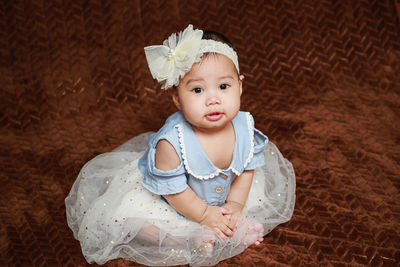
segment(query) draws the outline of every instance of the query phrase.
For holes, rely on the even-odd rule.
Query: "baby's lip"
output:
[[[217,121],[221,119],[223,115],[223,113],[222,112],[214,111],[216,112],[211,112],[207,114],[205,115],[207,116],[205,116],[207,120],[212,121]]]
[[[217,111],[214,111],[207,113],[206,116],[212,115],[216,115],[223,114],[223,112]]]

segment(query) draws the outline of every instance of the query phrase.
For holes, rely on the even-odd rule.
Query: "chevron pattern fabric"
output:
[[[168,115],[175,110],[168,94],[161,91],[151,76],[145,61],[143,46],[161,43],[169,34],[182,30],[191,22],[196,28],[217,30],[230,38],[237,48],[242,72],[245,76],[242,109],[254,114],[256,127],[264,132],[293,164],[297,175],[297,202],[292,220],[274,229],[260,246],[252,246],[240,255],[221,262],[221,266],[400,266],[400,25],[395,0],[348,0],[200,1],[159,0],[50,1],[33,0],[29,1],[0,1],[0,226],[0,266],[88,266],[78,245],[66,223],[64,200],[83,164],[98,154],[109,151],[138,134],[159,129]],[[134,263],[119,259],[108,262],[105,266],[140,266]]]

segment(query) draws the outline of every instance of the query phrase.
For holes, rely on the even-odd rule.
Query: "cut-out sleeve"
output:
[[[179,193],[184,191],[188,187],[186,173],[180,154],[179,147],[176,146],[176,142],[169,136],[168,138],[157,138],[157,140],[151,140],[149,143],[149,149],[144,155],[139,162],[139,167],[144,176],[143,180],[143,184],[146,189],[155,194],[160,195],[166,195]],[[180,163],[178,167],[174,169],[166,171],[160,170],[155,167],[155,160],[156,146],[159,140],[163,140],[161,139],[165,139],[171,143],[174,147],[180,159]]]

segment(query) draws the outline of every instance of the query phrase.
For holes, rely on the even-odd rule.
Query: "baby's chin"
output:
[[[216,132],[224,129],[229,125],[230,125],[231,120],[227,121],[222,121],[205,123],[205,125],[199,126],[192,127],[196,130],[204,132]]]

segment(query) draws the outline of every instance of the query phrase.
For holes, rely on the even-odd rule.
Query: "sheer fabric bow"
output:
[[[182,32],[180,32],[178,36],[174,33],[168,39],[163,42],[163,45],[158,45],[145,47],[145,54],[152,76],[160,83],[162,89],[167,89],[173,86],[177,86],[179,83],[179,79],[185,75],[191,68],[195,62],[199,62],[201,58],[201,54],[198,53],[200,48],[203,31],[198,29],[194,30],[192,25],[190,25]]]

